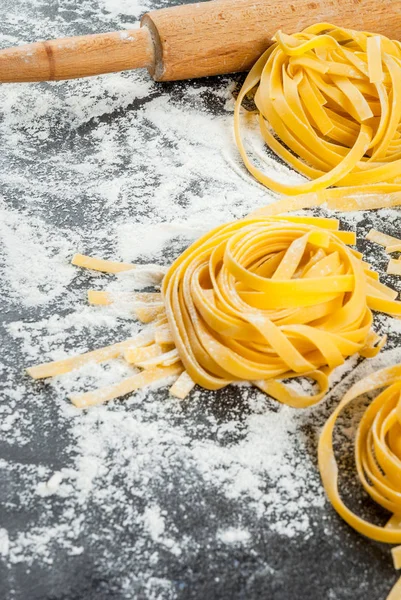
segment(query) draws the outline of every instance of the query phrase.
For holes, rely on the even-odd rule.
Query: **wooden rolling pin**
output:
[[[125,31],[60,39],[24,45],[0,51],[0,82],[25,82],[69,79],[146,67],[155,80],[162,81],[186,79],[248,70],[271,42],[271,38],[277,30],[281,29],[288,33],[296,32],[313,23],[326,21],[340,26],[371,31],[384,34],[393,39],[401,39],[401,0],[214,0],[206,2],[176,6],[150,12],[143,16],[140,28]]]

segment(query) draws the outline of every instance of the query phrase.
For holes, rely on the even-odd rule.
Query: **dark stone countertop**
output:
[[[94,348],[131,334],[131,320],[111,312],[88,312],[85,306],[85,290],[112,280],[77,271],[67,264],[74,250],[120,259],[168,263],[188,244],[185,223],[213,226],[214,221],[239,217],[267,200],[266,192],[249,180],[233,148],[228,87],[242,80],[242,75],[179,83],[153,85],[145,73],[127,73],[82,81],[0,86],[0,210],[1,303],[0,426],[0,530],[7,530],[10,541],[9,553],[0,543],[0,598],[7,600],[289,600],[383,600],[396,578],[388,547],[367,541],[344,524],[327,503],[313,503],[312,494],[322,494],[316,470],[316,442],[319,428],[339,395],[338,389],[326,404],[297,417],[296,430],[303,440],[299,452],[292,442],[294,480],[309,500],[298,499],[300,515],[307,517],[308,529],[290,536],[280,533],[277,514],[255,510],[249,485],[243,496],[231,497],[217,488],[200,469],[206,460],[210,468],[212,452],[250,448],[249,428],[256,418],[289,413],[250,389],[232,387],[217,393],[199,393],[179,409],[162,389],[79,416],[68,405],[64,384],[32,383],[23,373],[23,367],[54,355],[58,348]],[[106,0],[3,0],[0,9],[0,43],[2,47],[33,40],[129,28],[145,10],[165,6],[164,1]],[[344,218],[344,227],[356,226],[361,238],[359,246],[380,269],[385,267],[385,255],[362,239],[371,225],[397,236],[400,212],[392,210]],[[217,532],[235,525],[250,534],[246,543],[222,543]],[[260,458],[258,490],[270,499],[281,474],[271,482]],[[388,349],[397,347],[400,331],[385,317],[375,319],[378,328],[389,333]],[[148,238],[166,233],[156,225],[174,220],[178,214],[182,228],[176,228],[152,249]],[[63,472],[63,482],[52,496],[37,492],[54,472]],[[385,517],[362,496],[362,509],[380,521]],[[215,467],[232,477],[234,468],[217,457]],[[149,509],[157,512],[144,532],[144,517]],[[168,536],[172,536],[181,550],[172,551]],[[138,443],[142,428],[150,440]],[[395,278],[383,277],[393,285],[400,287]],[[147,243],[142,257],[137,248]],[[351,500],[356,492],[349,482]],[[91,472],[97,483],[91,489]],[[144,235],[134,224],[143,225]]]

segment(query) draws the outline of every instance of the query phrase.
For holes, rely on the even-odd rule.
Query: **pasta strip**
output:
[[[144,323],[148,323],[152,321],[164,311],[164,306],[159,293],[126,293],[124,294],[119,294],[118,297],[123,300],[132,302],[132,310],[137,319]],[[89,303],[97,305],[110,305],[114,303],[117,297],[112,293],[93,290],[88,290],[88,299]]]
[[[386,272],[389,274],[396,275],[401,275],[401,260],[399,259],[391,259],[388,264]]]
[[[119,300],[126,302],[137,302],[154,304],[152,303],[161,303],[161,293],[153,292],[148,293],[144,292],[117,292],[119,293],[112,292],[93,290],[88,290],[88,303],[95,305],[110,305]]]
[[[170,389],[170,394],[175,397],[179,399],[185,399],[194,387],[195,383],[191,378],[185,370],[178,378],[174,384]]]
[[[368,240],[383,246],[386,247],[394,245],[401,244],[401,240],[395,237],[385,234],[374,229],[371,229],[365,238]]]
[[[143,371],[116,384],[112,385],[89,392],[83,394],[70,396],[71,402],[78,408],[86,408],[112,400],[126,395],[134,391],[150,385],[157,382],[162,381],[170,377],[179,375],[183,369],[180,364],[174,365],[161,368],[155,368]]]
[[[163,354],[163,350],[162,347],[155,343],[144,347],[128,347],[124,352],[124,358],[127,362],[135,365],[143,361],[153,358],[157,357]]]
[[[169,344],[173,344],[174,340],[170,330],[169,326],[166,322],[165,324],[161,325],[156,328],[155,335],[155,339],[158,344],[162,345]]]
[[[151,304],[145,304],[135,303],[133,307],[133,312],[138,320],[139,320],[143,323],[147,323],[151,322],[158,316],[164,312],[164,307],[163,303]]]
[[[401,568],[401,546],[398,546],[392,549],[392,554],[394,566],[397,570]]]
[[[307,216],[284,216],[276,214],[277,204],[259,211],[266,215],[273,209],[273,216],[250,217],[217,227],[190,246],[169,268],[163,281],[161,295],[135,295],[142,303],[134,302],[137,317],[153,321],[154,327],[133,339],[84,355],[28,369],[32,377],[46,377],[67,372],[93,360],[98,362],[123,355],[129,363],[143,369],[141,373],[105,389],[74,397],[74,402],[82,406],[113,398],[146,384],[149,372],[161,375],[174,366],[174,373],[185,372],[171,392],[183,399],[196,383],[207,389],[218,389],[236,381],[248,380],[281,402],[294,406],[308,406],[319,401],[327,391],[329,373],[356,352],[365,357],[375,356],[387,340],[372,331],[372,309],[401,317],[401,303],[395,300],[396,293],[378,281],[378,276],[362,258],[362,254],[346,245],[355,243],[355,233],[338,231],[338,220]],[[320,392],[301,397],[284,381],[299,376],[307,377],[318,384]],[[104,303],[112,299],[105,292],[94,299]],[[300,206],[296,200],[289,203],[291,207]],[[138,305],[145,313],[138,315]]]
[[[385,247],[385,252],[388,254],[395,252],[401,252],[401,239],[399,243],[388,246]]]
[[[114,274],[134,269],[136,268],[136,265],[120,262],[116,262],[102,259],[95,257],[91,257],[80,254],[75,254],[70,264],[81,267],[106,273]]]
[[[387,600],[399,600],[399,599],[401,596],[401,577],[396,583],[392,589],[390,593],[387,598]]]
[[[156,366],[169,366],[180,361],[179,355],[176,349],[168,351],[154,357],[150,357],[145,360],[136,361],[136,366],[146,369],[152,368]]]
[[[135,337],[119,343],[108,346],[89,352],[50,363],[45,363],[26,369],[27,373],[34,379],[38,379],[51,377],[67,373],[75,369],[80,368],[86,364],[93,362],[103,362],[115,358],[122,355],[123,351],[135,342]]]
[[[259,59],[249,73],[237,98],[234,114],[234,129],[237,146],[247,169],[258,181],[272,190],[286,196],[309,194],[308,202],[310,206],[327,203],[330,208],[338,210],[356,210],[401,205],[401,182],[398,177],[401,163],[400,123],[401,119],[401,58],[399,44],[379,35],[345,29],[326,23],[321,23],[289,36],[279,31],[275,37],[275,42]],[[254,100],[260,132],[266,144],[290,166],[310,180],[296,185],[289,185],[272,178],[253,161],[245,146],[241,125],[241,106],[247,96]],[[389,193],[393,196],[383,198],[378,195]]]

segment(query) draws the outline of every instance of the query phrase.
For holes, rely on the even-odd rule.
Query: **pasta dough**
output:
[[[111,399],[167,377],[179,377],[171,391],[176,397],[184,398],[196,384],[213,391],[236,381],[247,380],[280,401],[296,407],[307,406],[319,401],[327,391],[329,374],[349,356],[358,353],[369,358],[378,353],[386,338],[380,338],[372,331],[372,309],[401,316],[401,303],[395,300],[397,293],[383,285],[359,253],[348,246],[355,243],[355,233],[338,230],[339,220],[327,218],[273,215],[268,217],[251,217],[217,227],[188,248],[169,268],[162,282],[162,293],[131,294],[133,313],[145,323],[154,325],[138,337],[79,356],[30,368],[27,372],[37,379],[67,372],[92,360],[97,362],[123,356],[131,366],[148,371],[146,376],[140,373],[108,388],[73,397],[74,404],[84,407]],[[318,384],[320,390],[311,396],[299,395],[281,380],[300,376],[307,377]],[[120,271],[119,263],[79,256],[81,265],[115,273]],[[92,303],[106,304],[115,300],[115,295],[90,291],[89,298]],[[124,271],[136,266],[123,263]]]
[[[397,205],[401,203],[401,179],[399,175],[401,166],[401,44],[383,36],[341,28],[325,23],[319,23],[291,36],[278,32],[275,37],[275,42],[258,60],[248,75],[239,94],[235,108],[235,134],[238,147],[247,169],[261,183],[276,192],[286,195],[313,193],[315,205],[327,201],[332,207],[346,210],[348,202],[355,208]],[[244,100],[251,95],[254,101],[261,135],[265,143],[290,166],[310,180],[293,186],[271,178],[251,160],[245,148],[240,126],[240,110]],[[359,199],[360,194],[370,194],[369,199]],[[341,190],[327,189],[331,186],[339,186]]]

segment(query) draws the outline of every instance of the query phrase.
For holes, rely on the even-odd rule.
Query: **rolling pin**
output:
[[[401,0],[215,0],[160,9],[147,13],[143,16],[138,28],[124,31],[58,39],[19,46],[0,51],[0,82],[26,82],[69,79],[139,68],[147,68],[156,81],[167,81],[194,78],[249,70],[265,49],[272,43],[271,39],[277,30],[281,29],[290,34],[301,30],[310,24],[325,21],[344,27],[370,31],[383,34],[393,39],[401,39]]]

